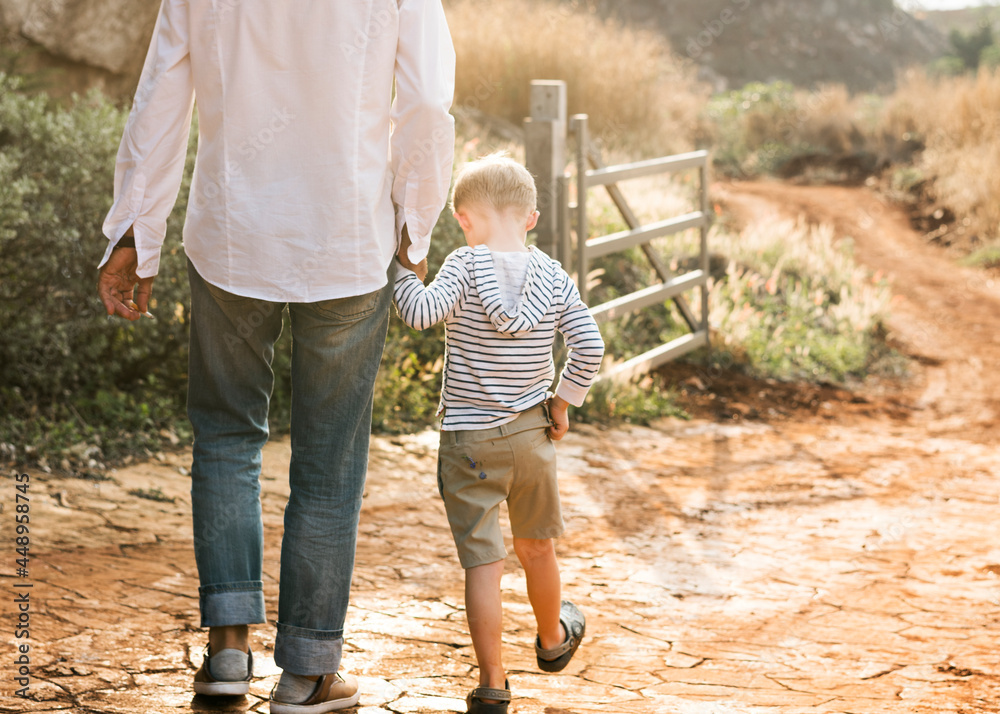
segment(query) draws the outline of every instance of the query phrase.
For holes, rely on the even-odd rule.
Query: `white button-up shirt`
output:
[[[433,227],[446,201],[452,172],[455,127],[449,113],[454,91],[454,51],[440,0],[164,0],[117,157],[114,200],[103,227],[110,242],[102,266],[129,226],[134,226],[140,278],[156,275],[168,217],[179,191],[195,98],[198,106],[198,152],[183,234],[185,252],[205,280],[237,295],[274,301],[309,302],[368,293],[385,285],[386,273],[405,223],[411,240],[410,259],[416,263],[426,255]]]

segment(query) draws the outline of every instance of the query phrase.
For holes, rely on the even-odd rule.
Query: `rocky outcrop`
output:
[[[105,69],[116,74],[123,74],[133,71],[137,62],[141,63],[155,23],[159,3],[148,0],[33,0],[24,14],[19,30],[24,37],[39,44],[52,54]],[[25,4],[23,0],[0,0],[18,6]]]
[[[32,66],[57,67],[65,76],[66,84],[74,89],[97,84],[114,93],[130,94],[138,77],[159,8],[159,0],[0,0],[0,36],[5,36],[7,45],[20,50],[43,49],[43,53],[34,52]]]
[[[916,64],[925,64],[947,50],[947,40],[937,29],[897,7],[891,0],[672,0],[601,0],[602,9],[627,21],[666,34],[676,52],[698,64],[704,77],[712,79],[717,88],[737,88],[748,82],[782,80],[809,87],[824,83],[841,82],[854,91],[890,89],[900,69]]]

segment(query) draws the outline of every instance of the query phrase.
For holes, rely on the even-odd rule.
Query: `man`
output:
[[[199,108],[199,145],[183,236],[192,294],[188,410],[195,434],[191,494],[202,625],[210,628],[208,648],[194,684],[195,692],[211,695],[245,694],[253,671],[247,625],[266,621],[261,579],[263,541],[258,482],[273,378],[271,360],[287,305],[293,337],[290,496],[285,510],[275,661],[284,671],[270,701],[270,712],[314,714],[354,705],[359,697],[356,678],[338,673],[369,441],[373,386],[385,339],[392,288],[392,259],[405,230],[412,244],[408,259],[424,271],[431,230],[447,198],[453,154],[454,53],[440,0],[363,0],[318,3],[307,0],[164,0],[117,158],[114,203],[103,226],[110,243],[100,268],[99,293],[108,313],[135,321],[148,310],[167,219],[179,190],[194,101]]]

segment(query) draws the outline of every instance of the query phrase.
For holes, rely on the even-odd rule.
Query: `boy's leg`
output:
[[[480,671],[480,686],[504,690],[506,677],[502,663],[501,649],[502,643],[502,606],[500,584],[504,568],[504,560],[466,569],[465,594],[467,619]]]
[[[525,571],[529,600],[536,618],[540,644],[545,649],[552,649],[563,643],[566,638],[566,633],[560,621],[561,595],[561,582],[553,539],[531,539],[514,537],[513,542],[515,552]]]

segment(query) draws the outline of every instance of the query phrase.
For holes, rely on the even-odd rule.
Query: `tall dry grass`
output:
[[[916,165],[926,181],[930,196],[958,216],[965,230],[987,242],[996,242],[1000,237],[1000,72],[983,69],[975,76],[932,78],[922,71],[911,71],[905,75],[897,90],[887,102],[884,119],[885,131],[893,136],[913,138],[926,146]]]
[[[661,153],[690,149],[699,129],[707,94],[695,80],[691,65],[671,54],[668,43],[660,35],[624,26],[576,4],[534,0],[453,0],[445,5],[457,54],[456,107],[502,117],[518,124],[529,114],[530,81],[534,79],[561,79],[567,82],[569,112],[589,114],[591,130],[608,144]]]

